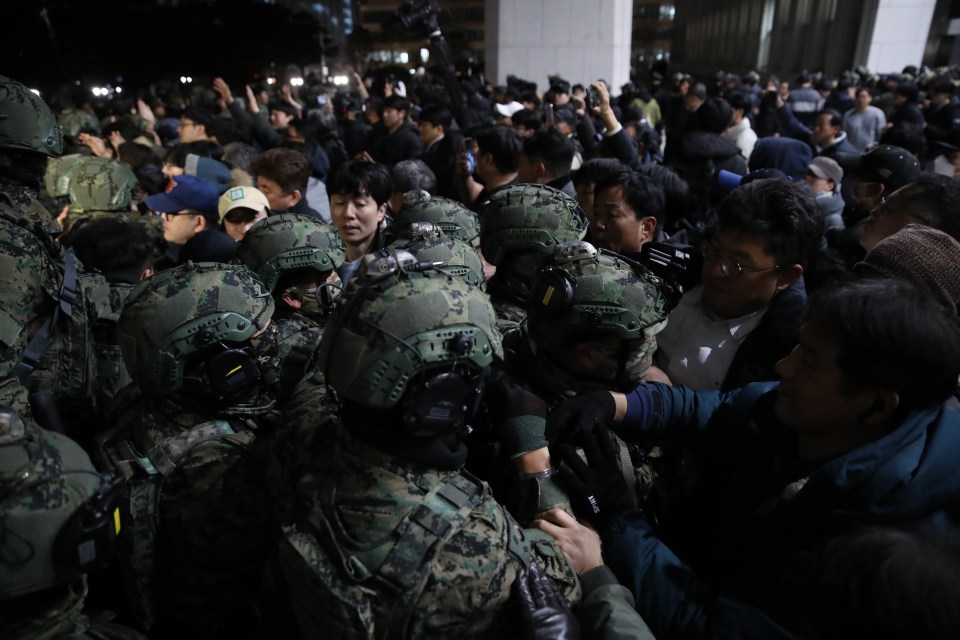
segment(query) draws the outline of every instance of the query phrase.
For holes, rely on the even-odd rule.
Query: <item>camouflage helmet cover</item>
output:
[[[549,255],[556,245],[573,240],[579,240],[586,234],[588,223],[586,217],[575,199],[552,187],[538,184],[520,184],[494,192],[481,208],[481,247],[484,257],[492,264],[497,265],[509,251],[527,250]]]
[[[3,569],[0,573],[0,601],[39,591],[75,580],[82,570],[58,562],[56,549],[58,536],[64,524],[97,489],[100,482],[87,454],[68,437],[42,429],[6,407],[0,410],[0,520],[3,524],[3,534],[0,538],[0,553]]]
[[[345,248],[335,227],[321,222],[314,217],[302,214],[285,213],[269,216],[250,227],[238,245],[237,257],[239,261],[251,268],[260,277],[268,291],[273,291],[282,275],[298,269],[311,268],[325,275],[344,263]]]
[[[76,163],[73,171],[69,176],[69,193],[72,209],[81,212],[110,211],[130,211],[133,193],[138,183],[136,176],[128,166],[114,159],[94,157],[83,157],[82,161]]]
[[[52,112],[43,100],[24,85],[0,74],[0,148],[4,148],[29,151],[56,157],[62,155],[63,147],[61,131]]]
[[[555,249],[552,264],[543,269],[534,284],[528,303],[528,325],[530,337],[539,350],[557,350],[563,347],[569,338],[578,335],[613,335],[624,340],[653,337],[664,328],[669,305],[654,276],[644,268],[616,254],[597,250],[589,243],[582,241],[562,243]]]
[[[484,283],[483,267],[475,249],[465,242],[452,237],[447,237],[439,225],[432,223],[413,223],[399,239],[392,244],[394,248],[406,250],[415,256],[419,262],[430,262],[439,263],[436,268],[448,274],[463,278],[471,285],[481,287]]]
[[[371,408],[384,409],[397,405],[411,381],[424,371],[461,364],[482,368],[503,357],[500,335],[496,328],[496,316],[490,301],[482,291],[460,279],[435,270],[412,272],[403,267],[388,269],[388,259],[375,260],[378,264],[356,278],[328,322],[321,344],[318,362],[330,385],[345,398]]]
[[[418,190],[405,193],[401,209],[394,219],[394,227],[403,231],[412,223],[429,222],[439,225],[446,235],[468,243],[475,247],[479,246],[480,226],[476,214],[457,201],[432,195],[425,191]]]
[[[96,116],[81,109],[70,108],[72,109],[66,109],[57,114],[56,119],[63,133],[63,136],[67,138],[75,138],[82,132],[99,133],[101,129],[100,124]]]
[[[274,310],[274,304],[271,294],[247,266],[188,262],[180,267],[161,272],[136,286],[131,292],[120,315],[118,329],[124,362],[133,379],[145,394],[174,395],[182,386],[185,365],[190,358],[224,342],[242,343],[267,327]]]
[[[56,158],[50,158],[44,178],[44,185],[48,195],[52,197],[65,197],[69,195],[70,182],[73,174],[79,165],[90,157],[80,154],[70,154]]]

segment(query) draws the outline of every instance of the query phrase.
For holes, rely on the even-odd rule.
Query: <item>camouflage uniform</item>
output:
[[[320,359],[330,383],[344,399],[347,419],[330,448],[316,460],[306,498],[285,535],[278,560],[303,637],[430,638],[511,636],[517,624],[510,591],[516,572],[531,562],[541,563],[571,603],[580,598],[579,581],[552,540],[538,532],[524,531],[492,497],[486,484],[456,470],[466,454],[462,443],[485,369],[502,355],[492,307],[481,290],[435,270],[415,272],[416,259],[406,252],[385,250],[366,257],[360,276],[335,311],[321,345]]]
[[[412,223],[390,247],[410,252],[421,262],[439,263],[438,269],[450,275],[461,277],[469,284],[483,289],[485,285],[482,264],[474,249],[467,243],[454,237],[447,236],[440,225],[433,223]]]
[[[110,558],[113,540],[122,522],[116,519],[109,495],[116,495],[110,480],[96,473],[87,456],[76,444],[64,436],[44,430],[31,421],[4,406],[0,411],[0,520],[3,530],[0,546],[0,637],[13,640],[76,638],[144,638],[140,633],[109,622],[109,615],[91,619],[82,613],[87,589],[84,571],[100,567]],[[2,382],[4,403],[16,394],[19,386],[11,378]],[[91,499],[95,504],[90,510],[102,510],[104,518],[95,519],[80,513]],[[86,531],[79,533],[69,524],[77,517],[85,518]],[[87,534],[93,531],[100,542],[91,544]]]
[[[393,221],[393,228],[397,230],[395,235],[402,236],[413,223],[434,223],[448,236],[467,243],[476,249],[480,244],[480,226],[476,214],[457,201],[432,195],[424,191],[412,191],[404,194],[402,208]]]
[[[125,568],[124,586],[134,611],[155,634],[180,634],[185,629],[202,630],[207,634],[243,635],[256,632],[252,615],[266,552],[279,527],[270,495],[269,478],[282,476],[271,468],[271,426],[264,423],[274,404],[262,393],[258,353],[248,344],[251,336],[267,327],[274,303],[257,278],[244,267],[188,263],[139,284],[131,294],[118,323],[124,360],[143,397],[142,405],[129,407],[100,449],[104,464],[123,473],[129,483],[121,509],[129,523],[122,538],[120,560]]]
[[[510,340],[509,334],[517,331],[526,316],[524,305],[540,259],[552,252],[554,247],[563,242],[582,239],[587,230],[587,220],[576,200],[556,189],[544,185],[522,184],[496,191],[484,204],[480,212],[481,225],[480,244],[484,257],[498,268],[487,288],[502,323],[501,328],[506,338]]]

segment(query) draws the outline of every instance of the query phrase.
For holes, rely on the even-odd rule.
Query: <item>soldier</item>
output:
[[[468,243],[475,248],[480,248],[480,226],[476,214],[457,201],[432,195],[424,191],[411,191],[404,194],[402,207],[393,219],[393,227],[399,234],[408,229],[410,224],[418,222],[427,222],[437,224],[445,235]]]
[[[258,633],[251,610],[258,593],[265,552],[279,527],[264,493],[269,469],[267,417],[274,403],[263,391],[264,363],[250,341],[268,327],[275,306],[269,292],[247,267],[190,263],[158,274],[133,289],[120,317],[119,330],[124,361],[143,400],[119,413],[112,433],[101,446],[102,465],[120,471],[129,480],[121,511],[127,521],[120,555],[124,587],[133,612],[155,637],[180,636],[187,628],[194,635],[244,637]]]
[[[70,201],[69,194],[70,179],[77,166],[90,156],[74,153],[55,158],[49,158],[46,172],[43,179],[43,188],[40,195],[41,200],[62,226],[64,220],[68,214]]]
[[[271,216],[256,223],[248,230],[238,245],[238,259],[256,273],[273,296],[275,304],[272,327],[259,340],[273,339],[278,348],[278,378],[271,387],[280,399],[288,395],[305,376],[312,372],[326,317],[339,281],[334,270],[343,263],[345,249],[336,228],[306,214],[285,213]]]
[[[411,256],[383,250],[367,258],[356,286],[351,286],[328,324],[321,347],[321,365],[343,401],[343,424],[325,454],[314,463],[312,486],[281,545],[279,561],[302,637],[430,638],[513,636],[518,622],[510,591],[514,579],[527,565],[540,564],[571,603],[579,599],[579,583],[563,555],[539,532],[522,530],[509,513],[492,498],[488,485],[459,471],[467,455],[463,441],[482,393],[489,366],[503,357],[494,311],[482,291],[436,270],[414,271],[407,263]]]
[[[3,533],[0,537],[0,637],[9,640],[32,640],[38,638],[114,639],[143,638],[141,634],[106,621],[103,615],[91,620],[83,612],[87,588],[86,573],[101,568],[110,559],[120,522],[116,509],[120,485],[115,476],[97,473],[86,454],[68,437],[42,429],[26,417],[9,408],[11,404],[24,404],[25,400],[15,400],[27,392],[12,377],[0,382],[0,519]]]
[[[132,195],[138,183],[136,176],[130,168],[116,160],[105,158],[90,157],[78,162],[69,176],[68,194],[70,198],[70,209],[64,227],[67,232],[86,221],[97,217],[125,215],[132,218]],[[155,220],[162,222],[158,216],[152,216]]]
[[[525,305],[540,262],[547,255],[551,254],[555,246],[566,241],[582,239],[587,230],[587,220],[575,199],[554,188],[543,185],[517,185],[494,192],[481,210],[481,249],[486,260],[497,267],[497,273],[489,280],[488,289],[499,319],[502,332],[512,331],[526,316]]]

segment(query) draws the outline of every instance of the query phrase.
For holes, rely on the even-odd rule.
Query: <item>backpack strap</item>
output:
[[[52,314],[35,335],[25,349],[21,359],[10,373],[19,380],[24,385],[32,373],[39,365],[41,359],[55,338],[57,325],[61,316],[72,318],[73,306],[77,300],[77,263],[72,249],[68,249],[63,253],[64,263],[64,275],[58,295],[58,303]]]

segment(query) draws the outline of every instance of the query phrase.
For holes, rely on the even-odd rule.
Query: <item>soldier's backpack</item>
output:
[[[253,432],[238,421],[234,423],[223,420],[212,420],[156,442],[151,442],[148,451],[139,451],[131,439],[128,426],[123,424],[101,438],[97,450],[97,464],[101,469],[116,471],[126,479],[125,493],[120,508],[124,528],[119,537],[115,564],[129,608],[144,628],[149,630],[157,623],[156,594],[156,575],[159,559],[157,546],[160,495],[164,478],[170,475],[184,456],[198,445],[216,439],[228,439],[244,447],[253,440]],[[136,398],[126,404],[131,408]]]
[[[350,547],[331,507],[325,509],[315,500],[310,508],[305,529],[286,527],[278,560],[301,633],[305,637],[323,637],[331,640],[404,638],[412,614],[434,568],[433,563],[439,552],[461,530],[484,497],[483,483],[465,474],[454,474],[446,482],[434,487],[393,531],[394,544],[387,549],[379,566],[368,566],[347,551]],[[524,566],[528,566],[532,558],[531,542],[521,535],[509,535],[509,552]],[[520,526],[505,512],[511,532],[522,532]]]

